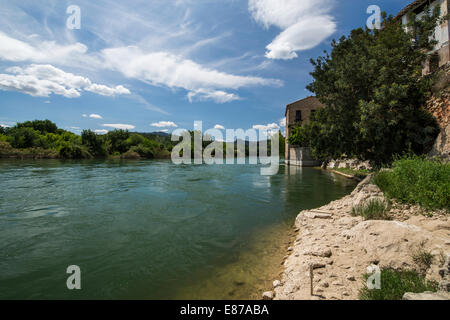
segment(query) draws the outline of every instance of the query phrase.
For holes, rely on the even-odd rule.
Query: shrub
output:
[[[63,141],[58,149],[58,151],[59,155],[63,158],[70,159],[81,159],[92,158],[92,156],[88,151],[86,147],[71,142]]]
[[[362,300],[401,300],[403,296],[406,292],[419,293],[427,291],[431,291],[433,292],[437,291],[438,285],[435,281],[426,281],[424,276],[420,275],[417,271],[400,270],[396,270],[389,268],[381,269],[381,289],[368,289],[366,285],[360,291],[359,298]],[[369,275],[364,275],[364,277],[367,281]]]
[[[371,199],[368,203],[364,203],[356,207],[352,208],[352,216],[362,216],[366,220],[390,220],[390,217],[388,215],[389,208],[387,204],[383,200],[377,199]]]
[[[426,272],[431,266],[434,260],[434,257],[430,251],[426,250],[423,242],[422,242],[417,250],[413,251],[411,256],[413,260],[413,261],[418,267],[420,272],[424,274],[426,273]]]
[[[379,186],[388,197],[394,198],[403,203],[418,204],[431,209],[450,209],[450,164],[446,164],[439,160],[430,160],[415,156],[401,158],[395,161],[391,171],[380,171],[374,178],[374,183]]]
[[[139,144],[139,145],[131,147],[129,151],[130,152],[136,153],[140,156],[144,158],[150,159],[154,158],[155,154],[153,148],[142,145],[144,144]]]
[[[85,145],[91,154],[96,157],[103,156],[105,156],[106,152],[103,142],[103,138],[94,132],[90,130],[83,130],[81,136],[81,140],[83,145]]]
[[[37,146],[37,141],[39,137],[39,132],[29,127],[15,127],[8,131],[8,135],[10,136],[10,142],[13,148],[31,148]]]

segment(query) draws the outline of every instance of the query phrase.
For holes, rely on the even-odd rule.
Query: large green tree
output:
[[[422,76],[422,67],[427,58],[427,53],[435,44],[432,35],[439,18],[439,8],[435,8],[421,19],[412,19],[407,32],[400,22],[390,17],[383,16],[383,25],[381,30],[356,29],[348,36],[332,42],[332,52],[311,61],[315,69],[311,74],[314,80],[307,88],[314,93],[326,107],[315,113],[310,123],[293,131],[290,142],[295,144],[310,145],[315,156],[324,159],[347,157],[355,157],[379,165],[391,162],[394,155],[409,151],[419,154],[426,152],[435,140],[438,130],[435,119],[422,108],[430,91],[432,76]]]

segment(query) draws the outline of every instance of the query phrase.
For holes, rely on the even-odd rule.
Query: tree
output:
[[[39,137],[39,132],[38,132],[32,128],[28,127],[15,127],[8,130],[8,135],[10,139],[12,147],[17,148],[31,148],[37,146],[37,142]]]
[[[81,136],[82,144],[87,147],[90,153],[93,157],[105,156],[106,152],[104,146],[102,137],[98,135],[94,132],[90,130],[83,130]]]
[[[426,152],[432,145],[438,132],[436,120],[422,108],[427,99],[432,81],[432,76],[423,77],[421,73],[423,64],[427,58],[427,53],[436,43],[430,36],[439,18],[439,7],[420,20],[414,21],[411,25],[410,32],[406,32],[400,22],[390,17],[383,16],[383,28],[379,30],[358,29],[351,31],[350,37],[342,37],[338,42],[333,40],[331,53],[311,61],[315,69],[311,74],[314,80],[307,88],[314,93],[326,107],[315,113],[310,123],[303,128],[293,131],[295,136],[289,141],[310,145],[315,156],[324,159],[344,157],[354,157],[364,160],[369,160],[376,165],[391,162],[394,155],[409,151],[419,154]]]
[[[28,127],[28,128],[32,128],[37,131],[41,134],[50,133],[56,133],[58,128],[57,129],[57,125],[49,120],[35,120],[33,121],[27,121],[22,123],[18,123],[16,126],[19,128]]]
[[[120,154],[124,153],[128,151],[129,147],[127,143],[127,139],[130,137],[130,133],[126,130],[114,130],[107,133],[106,137],[108,150],[110,154],[118,153]]]

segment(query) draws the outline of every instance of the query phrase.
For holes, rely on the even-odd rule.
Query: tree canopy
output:
[[[438,126],[433,117],[423,107],[429,94],[433,76],[422,76],[422,69],[428,53],[436,43],[432,36],[440,15],[438,6],[421,19],[414,19],[406,31],[402,23],[383,14],[382,30],[354,29],[348,37],[343,36],[339,41],[332,41],[332,52],[311,61],[314,67],[312,74],[313,82],[307,86],[326,107],[317,111],[308,124],[293,130],[289,139],[290,143],[310,146],[314,155],[321,159],[349,157],[372,161],[376,165],[390,163],[395,155],[409,151],[418,154],[426,152],[432,145],[438,133]]]

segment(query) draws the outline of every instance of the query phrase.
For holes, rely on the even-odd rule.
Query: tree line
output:
[[[49,157],[73,159],[80,159],[99,158],[112,156],[136,158],[139,157],[150,159],[157,158],[168,158],[173,145],[169,137],[163,136],[156,134],[148,134],[132,133],[126,130],[114,130],[102,135],[97,134],[90,130],[83,130],[80,135],[57,127],[56,124],[48,120],[35,120],[18,123],[12,128],[0,128],[0,155],[6,157],[16,154],[17,156],[30,154],[45,157]],[[14,152],[13,148],[18,150],[21,152]]]
[[[173,147],[180,142],[174,137],[176,141],[172,141],[171,136],[155,133],[146,133],[130,132],[126,130],[114,130],[102,135],[98,134],[91,130],[83,130],[80,135],[57,127],[57,125],[49,120],[35,120],[16,124],[15,126],[6,128],[0,126],[0,158],[53,158],[76,159],[104,158],[113,157],[129,159],[165,159],[170,158]],[[280,148],[280,155],[284,155],[285,139],[279,131],[278,136]],[[191,156],[194,157],[194,131],[189,131],[191,138]],[[249,142],[245,140],[245,157],[250,154]],[[202,151],[213,142],[202,140]],[[235,140],[233,149],[234,155],[238,155],[238,148]],[[223,142],[223,152],[226,157],[227,146],[229,143]],[[270,156],[271,141],[269,140],[266,145]],[[257,147],[260,153],[260,146],[258,142]]]

